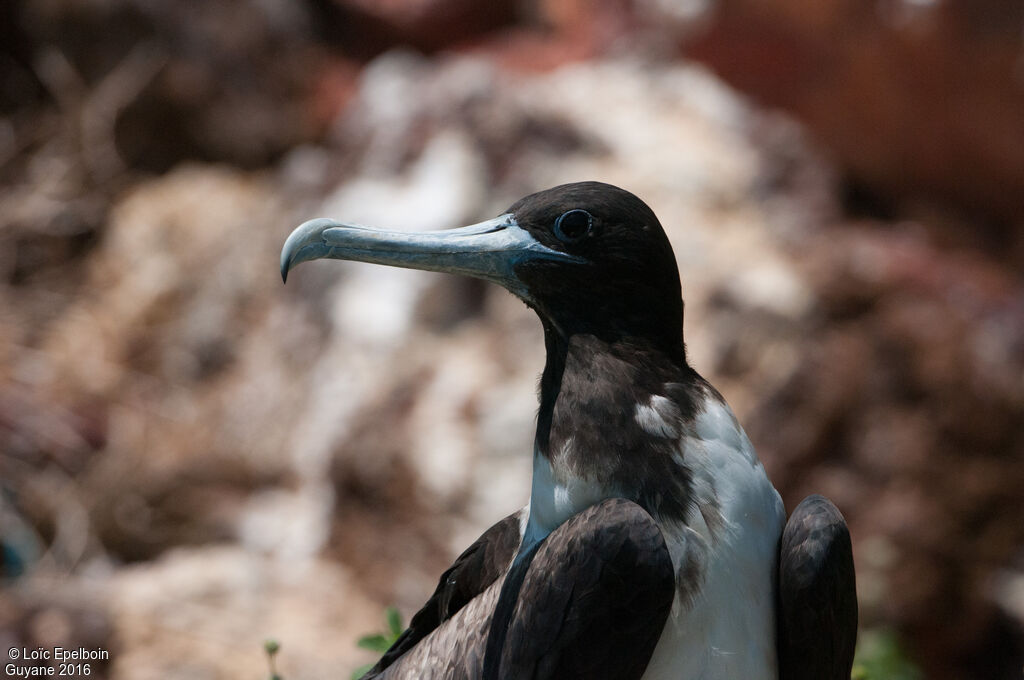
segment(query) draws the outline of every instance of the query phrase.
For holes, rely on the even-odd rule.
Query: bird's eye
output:
[[[555,221],[555,235],[564,242],[570,242],[578,240],[590,232],[593,217],[587,211],[580,209],[575,209],[564,213]]]

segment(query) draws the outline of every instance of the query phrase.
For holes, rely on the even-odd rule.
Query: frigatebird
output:
[[[856,634],[857,612],[851,541],[844,518],[829,500],[814,495],[797,506],[787,525],[784,506],[741,426],[720,394],[688,364],[683,339],[683,305],[676,258],[654,211],[633,194],[605,183],[584,182],[559,186],[522,198],[497,218],[466,227],[438,232],[396,233],[321,218],[304,223],[287,238],[281,257],[282,277],[302,261],[331,258],[461,274],[499,283],[537,312],[543,327],[547,360],[541,377],[530,503],[490,528],[443,573],[435,591],[396,642],[365,677],[499,679],[586,678],[692,680],[849,680]]]

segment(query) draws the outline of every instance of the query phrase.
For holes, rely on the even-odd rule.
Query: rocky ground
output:
[[[525,193],[570,180],[599,179],[629,188],[651,204],[671,237],[682,275],[690,359],[732,402],[790,509],[811,491],[833,497],[852,525],[864,630],[892,632],[929,678],[1016,678],[1024,655],[1024,286],[1015,164],[1024,162],[1022,87],[1012,77],[1023,21],[1008,3],[896,3],[871,18],[848,3],[694,3],[508,3],[318,1],[210,2],[194,7],[129,0],[89,5],[35,0],[4,5],[0,137],[0,533],[4,551],[0,647],[78,645],[111,650],[99,677],[256,677],[267,672],[260,645],[269,636],[282,642],[279,667],[285,678],[343,677],[374,655],[354,647],[358,636],[381,628],[387,603],[411,615],[449,561],[485,527],[525,503],[541,343],[533,314],[503,291],[479,282],[340,262],[306,264],[282,287],[276,261],[285,236],[301,221],[321,214],[403,230],[442,229],[494,216]],[[875,73],[920,84],[916,74],[949,67],[970,83],[952,110],[938,105],[928,118],[926,83],[889,97]],[[862,102],[848,120],[807,102]],[[743,79],[759,65],[788,88]],[[1002,27],[1019,18],[1015,43]],[[839,28],[855,24],[860,43]],[[814,31],[841,36],[828,45]]]

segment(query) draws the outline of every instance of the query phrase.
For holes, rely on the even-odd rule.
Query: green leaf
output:
[[[392,606],[385,609],[385,619],[388,632],[366,635],[356,641],[358,647],[383,654],[387,651],[403,632],[403,626],[400,613],[397,608]],[[352,675],[352,679],[356,680],[372,668],[372,664],[357,668]]]
[[[268,655],[273,656],[280,650],[280,645],[275,639],[269,639],[264,642],[264,650]]]
[[[922,680],[923,674],[906,655],[895,632],[884,628],[862,631],[859,637],[851,680]]]
[[[356,643],[358,647],[372,651],[381,652],[385,652],[390,646],[389,639],[382,634],[372,634],[361,637]]]
[[[397,608],[392,606],[387,608],[385,614],[388,627],[392,635],[396,638],[401,635],[404,629],[400,614]]]
[[[358,680],[364,675],[372,668],[374,664],[366,664],[354,670],[351,676],[351,680]]]

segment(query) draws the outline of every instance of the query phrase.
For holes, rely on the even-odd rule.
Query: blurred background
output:
[[[812,491],[830,495],[850,521],[858,570],[862,659],[876,678],[1020,678],[1024,654],[1024,5],[1018,0],[327,0],[5,0],[0,7],[0,646],[105,648],[112,658],[92,668],[100,678],[260,678],[268,675],[260,644],[270,636],[280,640],[279,669],[288,680],[344,677],[375,655],[354,645],[360,635],[382,629],[384,607],[394,603],[408,619],[459,550],[527,499],[537,380],[544,359],[539,324],[524,306],[496,287],[457,278],[335,262],[307,263],[281,286],[277,254],[293,226],[322,215],[407,231],[458,226],[498,214],[522,195],[560,183],[594,178],[629,188],[652,205],[672,239],[682,274],[691,361],[732,403],[790,509]]]

